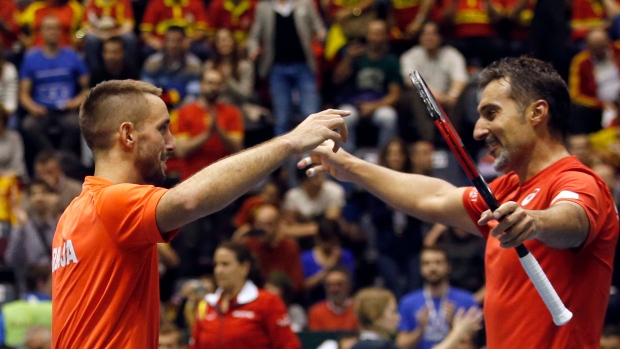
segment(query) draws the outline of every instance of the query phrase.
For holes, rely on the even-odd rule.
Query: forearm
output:
[[[284,222],[281,226],[281,231],[287,236],[293,238],[300,238],[313,236],[318,233],[318,226],[315,222],[303,223],[288,223]]]
[[[539,210],[527,211],[534,217],[536,227],[535,238],[551,248],[561,249],[574,248],[579,246],[584,243],[587,238],[589,230],[589,221],[586,212],[580,205],[570,202],[563,202],[555,205],[546,210]]]
[[[353,60],[350,56],[345,56],[342,60],[337,66],[334,72],[333,81],[336,84],[340,84],[347,80],[351,74],[351,65]]]
[[[209,134],[205,135],[202,134],[192,138],[183,138],[175,139],[176,144],[175,155],[181,158],[185,158],[191,155],[201,147],[209,137]]]
[[[409,214],[413,214],[419,218],[433,218],[432,215],[424,215],[417,212],[423,205],[424,198],[428,198],[439,194],[443,191],[455,188],[449,183],[442,180],[421,175],[409,174],[390,170],[384,167],[369,163],[356,158],[348,164],[350,164],[348,170],[354,177],[353,182],[369,191],[369,192],[395,209]],[[391,185],[384,185],[389,182]]]
[[[311,276],[305,280],[304,285],[305,289],[310,290],[321,284],[321,283],[327,274],[328,270],[324,269],[321,269],[320,271]]]
[[[285,159],[295,154],[293,144],[282,137],[270,141],[242,152],[232,157],[225,158],[203,169],[190,178],[167,192],[160,201],[157,208],[157,220],[160,231],[165,232],[171,231],[183,225],[221,209],[255,186],[269,174],[279,167]]]

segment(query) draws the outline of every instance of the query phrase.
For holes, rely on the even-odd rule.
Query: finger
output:
[[[328,171],[328,170],[325,166],[321,165],[318,165],[311,168],[306,171],[306,175],[309,177],[312,177],[319,173],[327,173]]]
[[[297,167],[300,169],[305,167],[313,163],[312,157],[310,156],[308,156],[302,159],[297,163]]]
[[[490,210],[485,210],[481,215],[481,217],[477,223],[479,224],[477,225],[485,225],[489,222],[494,219],[493,215]]]

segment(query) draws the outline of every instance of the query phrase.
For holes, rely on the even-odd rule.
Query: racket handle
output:
[[[522,265],[548,309],[552,313],[553,321],[557,326],[565,325],[571,319],[573,315],[564,305],[534,256],[528,251],[528,253],[519,257]]]

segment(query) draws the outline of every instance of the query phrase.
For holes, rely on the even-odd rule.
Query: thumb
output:
[[[485,225],[490,221],[494,219],[495,219],[491,211],[489,210],[487,210],[482,213],[480,218],[478,222],[476,223],[479,225]]]

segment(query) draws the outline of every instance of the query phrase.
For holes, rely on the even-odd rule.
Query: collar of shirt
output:
[[[383,339],[380,335],[373,331],[365,330],[361,330],[360,336],[359,339],[362,340],[381,340]]]
[[[258,287],[251,281],[248,279],[239,293],[236,297],[236,303],[240,305],[250,303],[258,298]],[[215,293],[206,295],[205,299],[210,306],[215,307],[220,300],[223,290],[222,288],[218,288]]]

